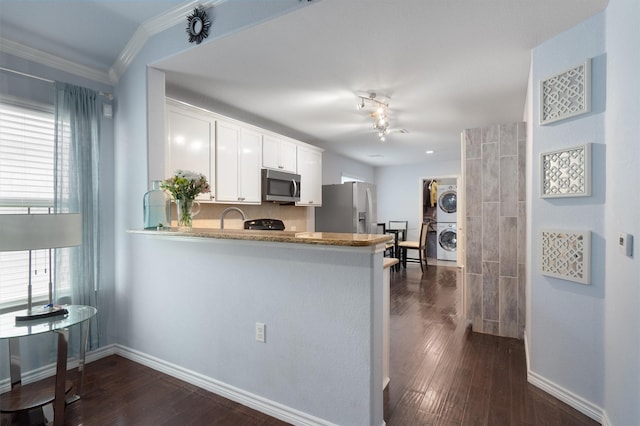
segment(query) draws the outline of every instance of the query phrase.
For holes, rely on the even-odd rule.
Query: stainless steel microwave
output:
[[[301,176],[297,174],[267,169],[262,169],[262,200],[265,201],[280,203],[292,203],[300,201],[300,192]]]

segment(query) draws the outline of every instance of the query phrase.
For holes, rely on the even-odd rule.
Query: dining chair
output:
[[[408,228],[408,221],[391,221],[390,219],[387,229],[392,230],[397,230],[404,231],[400,233],[402,234],[401,240],[404,241],[406,240],[406,235]]]
[[[395,257],[395,246],[394,242],[386,242],[385,247],[384,256],[389,257]],[[377,234],[386,234],[386,224],[384,223],[377,223]]]
[[[419,262],[423,273],[425,268],[428,269],[427,256],[426,257],[427,239],[429,223],[422,223],[420,232],[419,241],[403,241],[398,244],[401,253],[402,265],[406,268],[406,262]],[[418,250],[418,258],[407,258],[407,250]]]

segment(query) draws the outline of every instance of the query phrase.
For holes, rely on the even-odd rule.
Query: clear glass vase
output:
[[[192,229],[193,217],[198,214],[200,210],[200,206],[199,202],[192,199],[176,199],[177,215],[177,225],[179,231],[189,231]]]
[[[160,188],[161,180],[154,180],[152,183],[152,189],[145,193],[143,199],[144,229],[158,229],[171,226],[171,196]]]

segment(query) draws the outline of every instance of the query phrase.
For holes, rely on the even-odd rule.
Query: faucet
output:
[[[232,211],[237,211],[242,216],[242,220],[244,221],[246,220],[246,216],[244,212],[239,208],[235,207],[229,207],[222,212],[220,222],[221,230],[225,229],[224,228],[224,219],[227,214],[228,213]]]

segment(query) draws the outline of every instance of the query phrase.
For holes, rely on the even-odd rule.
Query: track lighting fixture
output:
[[[357,105],[357,110],[366,109],[367,103],[372,107],[369,115],[373,120],[373,128],[378,131],[379,142],[385,142],[385,137],[390,131],[390,122],[388,116],[388,103],[380,100],[376,99],[376,92],[372,92],[365,96],[359,96],[360,101]]]

